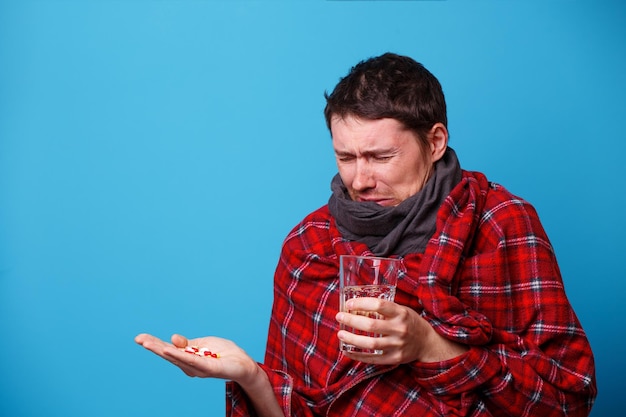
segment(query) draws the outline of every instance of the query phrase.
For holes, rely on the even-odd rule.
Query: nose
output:
[[[375,180],[370,166],[367,160],[363,160],[359,159],[356,163],[355,172],[354,178],[352,184],[352,189],[360,191],[376,187],[375,186]]]

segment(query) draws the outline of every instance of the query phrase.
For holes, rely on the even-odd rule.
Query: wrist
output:
[[[247,371],[236,381],[246,392],[252,392],[259,388],[258,387],[263,385],[268,379],[266,374],[260,366],[255,362],[251,362],[249,367]]]

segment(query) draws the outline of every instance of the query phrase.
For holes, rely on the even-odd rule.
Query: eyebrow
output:
[[[398,149],[395,147],[391,147],[387,148],[375,148],[366,150],[360,154],[366,157],[379,155],[390,154],[394,154],[398,153]],[[339,156],[350,156],[355,155],[352,151],[345,151],[334,149],[335,154]]]

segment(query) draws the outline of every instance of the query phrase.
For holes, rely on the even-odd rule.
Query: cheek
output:
[[[354,177],[354,174],[353,170],[346,166],[343,166],[338,164],[338,171],[341,178],[345,185],[349,187]]]
[[[408,198],[421,190],[424,182],[425,172],[422,171],[413,167],[396,167],[388,173],[386,182],[387,186],[394,189],[402,198]],[[398,175],[398,173],[405,173],[402,175]]]

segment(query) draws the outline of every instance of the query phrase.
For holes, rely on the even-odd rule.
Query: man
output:
[[[137,342],[175,364],[189,375],[227,379],[227,415],[234,416],[588,416],[597,392],[593,357],[587,338],[566,297],[554,253],[533,207],[479,173],[462,170],[453,150],[449,148],[445,99],[438,80],[420,64],[405,56],[385,54],[357,64],[327,98],[325,117],[331,133],[339,174],[331,182],[332,193],[328,204],[308,215],[285,239],[275,275],[274,301],[264,364],[257,364],[231,341],[212,337],[190,340],[174,334],[171,345],[148,335],[138,335]],[[397,287],[395,302],[371,298],[355,299],[351,309],[378,312],[384,320],[338,312],[338,261],[341,254],[401,257],[407,272]],[[337,339],[360,347],[383,350],[383,355],[340,352]],[[190,344],[221,353],[218,359],[187,354]],[[384,336],[376,339],[339,330],[341,324]]]

